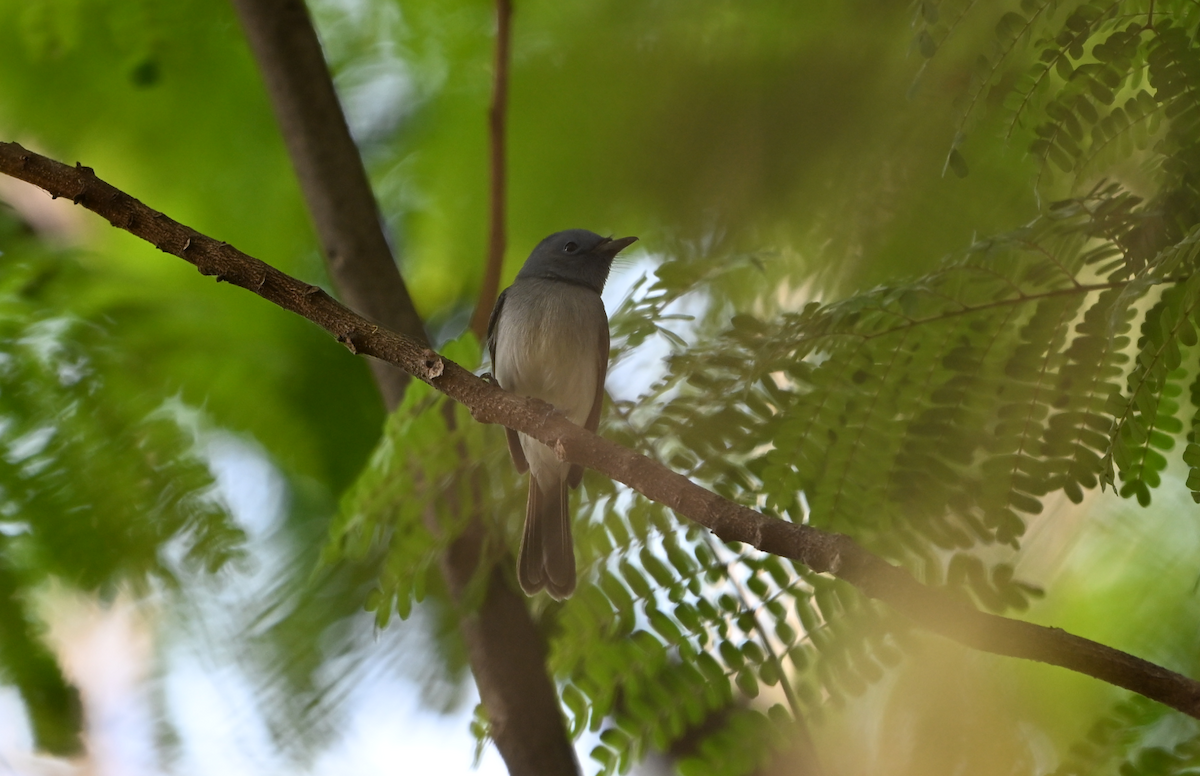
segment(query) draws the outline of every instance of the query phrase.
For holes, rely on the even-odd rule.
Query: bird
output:
[[[499,295],[489,320],[487,341],[494,377],[503,390],[545,401],[572,422],[593,431],[597,430],[603,401],[610,345],[608,321],[601,295],[616,254],[638,239],[603,237],[585,229],[570,229],[547,236],[534,248],[512,284]],[[529,597],[544,589],[557,601],[569,597],[576,587],[576,569],[567,489],[579,486],[584,468],[561,461],[546,444],[507,428],[508,449],[518,473],[530,472],[526,512],[517,566],[519,585]]]

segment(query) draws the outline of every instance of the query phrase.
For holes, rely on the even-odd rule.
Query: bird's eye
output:
[[[578,244],[572,241],[568,241],[564,246],[564,251],[569,254],[575,253],[578,249]]]

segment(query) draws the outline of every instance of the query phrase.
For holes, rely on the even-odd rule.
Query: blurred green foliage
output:
[[[1187,2],[1014,2],[987,8],[966,0],[735,3],[730,0],[562,3],[516,3],[510,112],[508,279],[542,235],[572,226],[639,236],[655,269],[612,314],[615,364],[630,364],[602,431],[729,497],[779,516],[845,532],[922,577],[986,608],[1059,622],[1187,672],[1195,669],[1187,564],[1161,545],[1098,570],[1037,559],[1037,548],[1087,537],[1102,483],[1143,504],[1200,492],[1200,371],[1196,367],[1200,59],[1196,8]],[[240,533],[215,505],[208,474],[165,406],[202,407],[208,422],[258,442],[287,479],[288,566],[264,597],[263,703],[325,715],[338,695],[319,675],[325,659],[351,649],[355,611],[370,608],[378,628],[420,603],[439,625],[438,658],[453,676],[463,664],[433,560],[448,534],[428,532],[430,514],[449,532],[470,505],[481,505],[499,548],[515,546],[522,484],[509,468],[498,430],[448,418],[442,400],[419,385],[386,423],[366,367],[309,324],[219,285],[83,214],[66,230],[22,231],[34,195],[4,189],[17,211],[0,211],[1,418],[0,667],[23,694],[44,747],[69,749],[78,727],[77,702],[40,636],[31,594],[52,577],[98,592],[174,578],[169,549],[183,541],[192,560],[215,569],[239,550]],[[982,661],[927,639],[847,585],[711,537],[601,477],[587,476],[579,510],[580,592],[563,604],[534,599],[573,734],[588,738],[601,771],[624,771],[646,756],[670,756],[684,773],[744,773],[786,753],[797,717],[808,721],[829,772],[997,772],[1177,773],[1193,766],[1196,731],[1161,709],[1045,668]],[[327,280],[278,132],[233,13],[224,3],[88,0],[0,3],[0,133],[97,174],[178,219],[316,284]],[[494,10],[485,0],[326,0],[312,8],[414,299],[443,342],[456,339],[475,299],[486,243],[488,107]],[[278,727],[292,744],[309,730],[291,717]],[[1146,521],[1149,546],[1179,524]],[[1146,568],[1170,569],[1146,601]],[[462,340],[448,346],[472,368],[478,351]]]
[[[324,274],[286,154],[232,9],[221,3],[195,2],[161,4],[137,0],[129,3],[90,2],[46,4],[0,3],[0,124],[7,134],[60,159],[85,161],[103,177],[193,227],[212,234],[309,281],[323,282]],[[86,318],[105,316],[124,331],[133,384],[207,409],[222,426],[252,434],[292,471],[343,487],[361,464],[382,418],[364,363],[322,345],[324,336],[309,323],[276,313],[249,296],[197,281],[189,267],[163,261],[156,249],[122,232],[85,221],[89,254],[82,259],[96,276],[73,293],[70,310]],[[259,389],[269,391],[269,401],[251,400]]]
[[[76,318],[65,311],[63,295],[87,278],[68,253],[45,250],[10,212],[0,211],[0,229],[6,248],[0,280],[0,522],[0,674],[17,686],[27,705],[38,743],[54,753],[74,750],[80,721],[79,701],[40,638],[40,621],[31,596],[51,579],[108,597],[124,586],[144,594],[156,583],[174,586],[180,571],[197,566],[214,572],[240,553],[243,532],[228,519],[190,435],[179,425],[161,396],[129,392],[124,384],[106,379],[122,370],[126,354],[115,346],[108,327]]]

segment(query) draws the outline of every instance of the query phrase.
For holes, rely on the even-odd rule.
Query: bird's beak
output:
[[[621,238],[609,238],[598,246],[598,249],[603,252],[614,256],[622,250],[627,247],[639,238],[632,236]]]

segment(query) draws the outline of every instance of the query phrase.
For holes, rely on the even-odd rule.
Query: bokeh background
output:
[[[5,372],[1,389],[7,502],[17,481],[48,497],[33,504],[45,521],[85,513],[52,548],[21,541],[34,517],[0,507],[7,559],[0,588],[21,606],[0,612],[9,649],[53,656],[81,691],[88,754],[66,759],[35,751],[35,735],[55,735],[17,690],[36,673],[0,678],[0,773],[389,773],[401,768],[469,773],[477,746],[469,729],[475,697],[452,620],[434,600],[382,631],[361,604],[370,573],[351,564],[313,574],[331,516],[378,440],[385,415],[366,366],[312,325],[239,290],[205,281],[189,267],[83,211],[17,182],[0,178],[0,284],[5,296]],[[918,6],[881,0],[640,2],[517,0],[511,76],[507,284],[532,246],[548,233],[572,226],[641,238],[605,294],[609,310],[662,261],[753,265],[686,309],[698,319],[678,332],[696,339],[740,309],[766,315],[923,273],[979,236],[1011,229],[1036,217],[1042,204],[1091,182],[1044,175],[985,94],[970,104],[973,58],[991,42],[991,23],[964,23],[930,61],[913,38]],[[262,84],[230,6],[211,0],[0,0],[0,136],[71,164],[77,160],[155,209],[314,284],[330,285]],[[482,0],[314,0],[310,6],[411,294],[437,344],[460,335],[476,301],[487,239],[487,116],[495,10]],[[966,651],[933,637],[919,638],[901,665],[816,729],[831,773],[948,773],[964,761],[977,773],[1047,773],[1121,692],[1081,676]],[[1195,645],[1198,528],[1176,467],[1151,508],[1092,495],[1080,505],[1052,500],[1029,527],[1017,565],[1020,578],[1053,591],[1027,615],[1167,665],[1189,664]],[[609,378],[612,395],[631,399],[647,387],[668,344],[651,339]],[[1133,191],[1150,184],[1133,161],[1115,171]],[[144,460],[147,445],[174,452],[176,468]],[[483,746],[480,773],[504,772],[494,748]],[[946,169],[952,146],[970,166],[965,178]],[[155,477],[181,484],[165,505]]]

